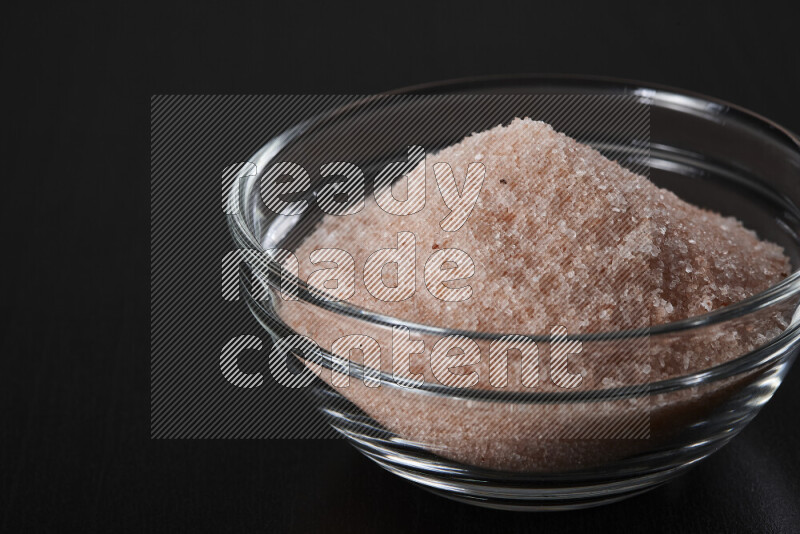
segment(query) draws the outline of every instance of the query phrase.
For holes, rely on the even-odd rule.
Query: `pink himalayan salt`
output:
[[[690,205],[668,191],[610,161],[591,148],[557,132],[543,122],[515,119],[510,125],[471,135],[459,143],[427,157],[427,203],[421,212],[401,217],[386,213],[372,201],[356,216],[328,217],[297,251],[302,265],[314,249],[328,247],[345,249],[354,257],[357,271],[355,295],[347,301],[351,304],[412,321],[468,330],[523,333],[545,333],[552,325],[564,325],[570,333],[615,330],[639,324],[642,310],[653,325],[703,314],[760,292],[789,274],[789,261],[779,246],[761,240],[737,221]],[[417,291],[411,299],[401,302],[381,302],[365,291],[362,268],[373,251],[396,245],[398,232],[413,232],[417,241]],[[462,185],[468,164],[478,160],[486,166],[486,178],[476,206],[465,225],[456,232],[445,232],[438,223],[450,212],[439,194],[432,166],[437,162],[448,162]],[[468,280],[474,295],[466,302],[448,303],[435,298],[424,287],[423,263],[432,251],[443,248],[457,248],[466,252],[475,263],[475,275]],[[638,314],[634,317],[625,316],[625,310]]]
[[[564,325],[569,333],[609,331],[671,322],[717,309],[762,291],[789,274],[789,260],[778,245],[761,241],[738,221],[695,207],[541,122],[516,119],[510,124],[472,135],[426,159],[427,199],[424,210],[404,218],[387,214],[371,201],[357,216],[327,217],[297,251],[302,268],[312,250],[329,247],[347,250],[356,260],[356,289],[351,304],[407,320],[458,329],[527,334],[547,333],[553,325]],[[386,387],[371,389],[354,379],[341,392],[387,428],[448,458],[489,468],[528,471],[575,469],[609,461],[637,451],[638,444],[588,439],[536,439],[568,437],[544,431],[563,422],[594,427],[599,418],[621,418],[619,403],[578,403],[567,406],[519,405],[475,401],[466,404]],[[591,358],[594,348],[588,343],[580,357],[570,362],[586,377],[580,390],[659,380],[704,369],[744,353],[787,327],[785,313],[760,314],[757,326],[736,324],[713,327],[690,335],[652,339],[646,354],[609,354],[606,346],[601,359]],[[416,235],[418,289],[411,300],[384,303],[371,296],[363,285],[363,266],[372,251],[396,245],[399,231]],[[673,431],[699,418],[733,386],[728,382],[646,399],[650,431],[653,438],[666,438]],[[438,224],[449,212],[438,193],[432,165],[447,161],[460,181],[473,160],[486,164],[486,179],[474,212],[458,232],[444,232]],[[439,248],[458,248],[468,253],[475,263],[475,275],[468,280],[474,294],[466,302],[448,303],[434,298],[424,287],[423,259]],[[363,321],[345,320],[294,302],[275,302],[286,324],[328,349],[339,336],[357,333],[373,336],[386,354],[391,348],[391,333],[377,329],[365,331]],[[425,355],[412,364],[413,371],[422,373],[426,382],[436,382],[427,363],[435,339],[426,339]],[[479,371],[479,388],[489,388],[486,357],[470,368]],[[509,353],[509,390],[521,390],[519,374]],[[391,373],[391,359],[384,353],[382,369]],[[559,390],[543,379],[540,389]],[[481,342],[482,355],[489,354],[485,343]]]

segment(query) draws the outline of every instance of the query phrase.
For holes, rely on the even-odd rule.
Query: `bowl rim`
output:
[[[258,161],[276,154],[290,141],[302,134],[315,122],[377,98],[407,94],[415,95],[461,93],[465,90],[486,89],[500,90],[505,86],[537,84],[544,87],[567,84],[613,91],[613,94],[627,94],[669,103],[682,109],[731,114],[765,133],[776,136],[800,154],[800,138],[784,127],[752,111],[726,101],[694,92],[663,85],[611,77],[562,74],[520,74],[511,76],[498,75],[454,79],[409,86],[369,96],[298,124],[273,138],[261,147],[248,161]],[[704,314],[638,329],[607,332],[578,333],[559,336],[560,340],[590,342],[654,336],[679,332],[710,326],[741,317],[785,301],[800,294],[800,268],[774,285],[748,298]],[[314,297],[303,280],[293,279],[298,299],[327,311],[389,327],[400,326],[416,332],[434,335],[456,335],[479,339],[494,340],[512,335],[523,336],[534,342],[550,342],[554,337],[550,335],[488,332],[454,329],[402,319],[343,302],[325,301]],[[700,371],[648,384],[648,394],[654,393],[654,389],[666,392],[735,375],[765,364],[785,351],[777,350],[764,355],[764,348],[779,345],[783,347],[800,336],[800,316],[795,314],[791,325],[776,337],[752,351],[733,359]],[[237,244],[250,249],[264,251],[261,243],[253,234],[244,215],[245,199],[260,175],[249,175],[243,170],[226,193],[228,206],[232,208],[226,214],[229,228]],[[537,393],[519,392],[521,396],[544,395],[548,397],[577,395],[581,397],[593,393],[608,393],[597,398],[618,398],[630,396],[631,386],[576,392]],[[439,390],[481,393],[485,391],[437,385],[426,389],[432,392]]]

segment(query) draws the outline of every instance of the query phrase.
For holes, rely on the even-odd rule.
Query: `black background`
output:
[[[139,3],[81,5],[7,4],[0,19],[4,97],[2,126],[4,279],[2,299],[3,415],[0,461],[0,531],[112,531],[183,530],[299,532],[375,532],[455,530],[462,532],[548,531],[787,532],[800,530],[800,432],[797,419],[800,374],[795,370],[756,420],[730,445],[679,480],[643,496],[607,507],[567,513],[525,514],[483,510],[436,498],[377,468],[342,441],[152,441],[149,437],[149,97],[155,93],[372,93],[430,81],[485,74],[570,73],[618,76],[677,86],[736,102],[800,132],[800,63],[797,58],[796,19],[790,5],[681,5],[645,2],[612,8],[600,2],[527,4],[449,2],[440,6],[403,4],[302,6],[264,2],[216,5],[187,2],[146,7]]]

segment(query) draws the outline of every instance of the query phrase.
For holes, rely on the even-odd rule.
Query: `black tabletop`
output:
[[[596,509],[556,513],[516,513],[487,510],[447,501],[381,470],[341,440],[151,440],[149,377],[149,103],[151,95],[185,93],[373,93],[418,83],[484,74],[569,73],[617,76],[676,86],[733,101],[800,132],[800,66],[796,54],[796,20],[785,7],[761,5],[746,9],[640,2],[624,8],[566,3],[520,6],[459,2],[446,6],[394,4],[388,6],[308,5],[263,2],[240,6],[187,2],[175,5],[99,4],[92,7],[30,3],[10,9],[2,19],[2,68],[6,95],[1,132],[6,175],[2,231],[5,244],[2,345],[7,369],[0,393],[5,409],[0,459],[0,531],[116,531],[423,532],[443,530],[463,532],[569,531],[584,530],[675,532],[800,532],[800,460],[797,409],[800,404],[800,372],[793,370],[762,413],[731,444],[677,480],[642,496]]]

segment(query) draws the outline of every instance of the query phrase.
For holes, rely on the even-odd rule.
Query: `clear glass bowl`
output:
[[[526,77],[447,82],[397,92],[413,94],[518,94],[627,95],[650,104],[650,144],[645,163],[652,181],[696,205],[737,218],[764,238],[783,246],[794,265],[792,275],[762,293],[704,315],[643,330],[567,336],[602,351],[646,341],[652,354],[679,359],[698,350],[727,351],[726,362],[709,368],[687,367],[687,372],[664,379],[589,391],[539,391],[466,389],[439,385],[426,371],[424,384],[411,388],[395,383],[389,367],[373,368],[356,357],[347,365],[323,348],[297,352],[298,359],[320,376],[312,386],[331,425],[360,451],[386,469],[436,493],[473,504],[510,509],[560,509],[590,506],[626,498],[664,483],[723,446],[753,418],[773,394],[796,356],[800,329],[795,312],[800,298],[800,240],[800,144],[795,136],[774,123],[731,104],[682,91],[627,81],[562,77]],[[297,302],[276,298],[278,265],[252,262],[242,270],[241,282],[246,302],[258,320],[275,339],[291,334],[318,335],[331,325],[345,326],[391,347],[392,328],[402,326],[429,346],[446,334],[473,338],[482,348],[502,336],[502,332],[470,332],[402,320],[345,304],[318,300],[300,280]],[[330,143],[331,131],[372,132],[414,101],[367,99],[293,128],[265,145],[252,159],[259,170],[317,144]],[[278,247],[292,249],[314,225],[268,212],[260,201],[259,175],[244,177],[230,192],[228,201],[238,209],[228,220],[238,247],[261,251]],[[568,420],[580,428],[634,426],[643,413],[639,433],[628,437],[545,432]],[[420,130],[420,140],[427,146],[446,146],[472,132],[454,120],[448,128]],[[515,117],[515,110],[504,108],[489,120],[496,125]],[[552,337],[531,331],[530,338],[546,346]],[[363,161],[379,161],[385,154],[359,154]],[[612,156],[626,147],[606,146],[598,149]],[[344,389],[343,364],[348,366],[350,380]],[[784,317],[781,329],[774,330],[776,317]]]

